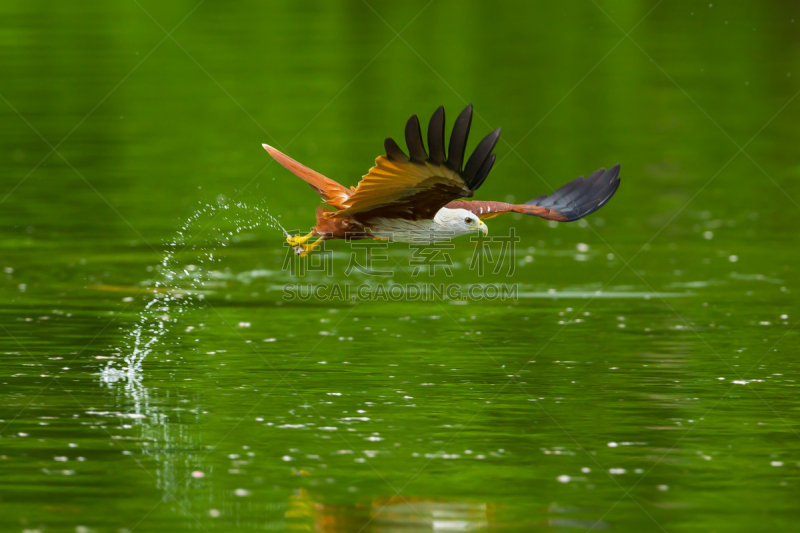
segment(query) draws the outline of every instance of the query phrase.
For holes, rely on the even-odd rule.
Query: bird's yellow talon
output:
[[[295,248],[302,245],[307,241],[313,236],[313,232],[307,235],[302,237],[293,235],[286,238],[286,242],[291,246]]]
[[[320,245],[323,240],[321,237],[314,242],[309,244],[301,244],[294,246],[294,250],[297,255],[301,257],[304,257],[313,251],[317,247]]]

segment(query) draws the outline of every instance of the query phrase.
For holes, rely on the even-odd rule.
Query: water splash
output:
[[[153,295],[140,314],[139,320],[125,340],[123,348],[124,364],[118,366],[111,360],[101,372],[101,380],[108,384],[123,380],[131,384],[139,380],[144,360],[156,349],[170,328],[187,309],[197,306],[205,297],[204,285],[213,273],[212,266],[222,260],[219,250],[237,241],[239,234],[264,226],[281,232],[286,236],[290,235],[266,205],[249,205],[242,202],[228,202],[221,196],[215,204],[206,204],[199,208],[182,224],[175,237],[167,245],[167,250],[160,262],[154,269],[159,275],[147,289]],[[191,264],[181,266],[179,257],[183,252],[200,253],[194,257],[199,265]],[[222,222],[229,223],[232,227],[223,229],[213,224]]]

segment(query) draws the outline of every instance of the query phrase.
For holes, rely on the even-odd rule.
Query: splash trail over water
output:
[[[213,265],[222,261],[219,250],[239,240],[240,234],[263,226],[277,230],[289,237],[288,232],[270,212],[268,206],[248,205],[242,202],[227,202],[221,198],[217,205],[206,204],[195,211],[181,226],[174,239],[167,244],[167,250],[159,264],[154,269],[159,275],[148,288],[153,295],[140,314],[140,318],[129,334],[121,351],[125,354],[123,365],[118,366],[111,360],[101,372],[101,380],[109,384],[123,379],[129,382],[139,381],[143,367],[143,362],[158,346],[164,336],[186,310],[201,303],[206,293],[204,286],[214,271]],[[179,256],[186,252],[194,252],[195,264],[182,265]],[[233,227],[223,229],[211,225],[216,222],[227,222]],[[208,230],[210,235],[199,239]]]

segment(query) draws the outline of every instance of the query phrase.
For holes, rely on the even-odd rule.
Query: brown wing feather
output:
[[[464,200],[449,202],[445,207],[452,209],[462,208],[467,210],[478,216],[482,220],[493,218],[502,214],[515,212],[523,214],[532,215],[551,220],[563,221],[567,221],[567,217],[557,211],[542,207],[522,204],[512,204],[503,202],[489,201],[469,201]]]
[[[621,166],[618,164],[608,170],[602,168],[594,172],[587,178],[579,177],[569,182],[550,195],[541,196],[523,204],[512,204],[503,202],[483,201],[455,201],[447,203],[446,208],[461,208],[469,210],[482,219],[492,218],[501,214],[514,212],[562,222],[568,222],[580,219],[598,210],[614,195],[620,184],[619,171]]]
[[[329,215],[335,217],[363,215],[359,218],[382,217],[397,217],[415,219],[432,218],[441,207],[452,199],[468,196],[473,194],[458,174],[445,166],[428,163],[403,162],[392,160],[383,155],[376,159],[376,164],[363,178],[348,201],[348,207]]]
[[[437,211],[450,201],[464,197],[471,197],[487,176],[494,162],[492,151],[499,137],[500,129],[493,131],[480,143],[462,171],[463,162],[472,114],[472,106],[468,105],[459,116],[450,139],[451,159],[444,159],[444,107],[438,108],[431,119],[428,131],[431,156],[427,157],[422,139],[419,121],[414,114],[405,127],[405,136],[411,157],[407,156],[392,138],[387,138],[385,142],[386,155],[378,157],[374,166],[363,178],[349,198],[345,207],[325,215],[331,217],[355,217],[364,220],[374,217],[396,217],[416,220],[433,218]]]
[[[325,202],[337,209],[345,209],[348,198],[353,194],[352,190],[345,187],[333,180],[303,165],[272,147],[266,144],[262,145],[273,158],[294,174],[309,183],[322,197]]]

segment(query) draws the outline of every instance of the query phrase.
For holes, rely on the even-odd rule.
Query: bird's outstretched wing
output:
[[[325,202],[337,209],[341,209],[345,208],[347,199],[353,194],[352,190],[345,187],[333,180],[305,166],[267,144],[262,145],[271,156],[283,166],[297,176],[301,178],[311,185],[322,197]]]
[[[433,114],[428,127],[428,145],[430,156],[425,150],[419,121],[416,115],[411,117],[405,126],[405,137],[410,155],[406,155],[392,138],[385,139],[386,155],[377,158],[375,166],[363,178],[346,202],[346,208],[325,214],[329,217],[342,217],[349,216],[364,219],[376,217],[417,219],[430,219],[450,201],[464,197],[471,197],[482,184],[494,164],[495,156],[492,152],[500,135],[500,128],[493,131],[480,142],[464,166],[463,164],[472,117],[472,105],[468,105],[461,113],[456,120],[449,142],[449,156],[445,151],[445,119],[444,108],[440,106]]]
[[[615,194],[620,182],[619,173],[620,165],[618,164],[608,170],[602,168],[594,172],[587,178],[579,177],[569,182],[550,195],[542,195],[523,204],[514,204],[490,201],[455,201],[448,203],[445,207],[467,209],[482,219],[487,219],[506,213],[520,213],[562,222],[569,222],[580,219],[598,210]]]

